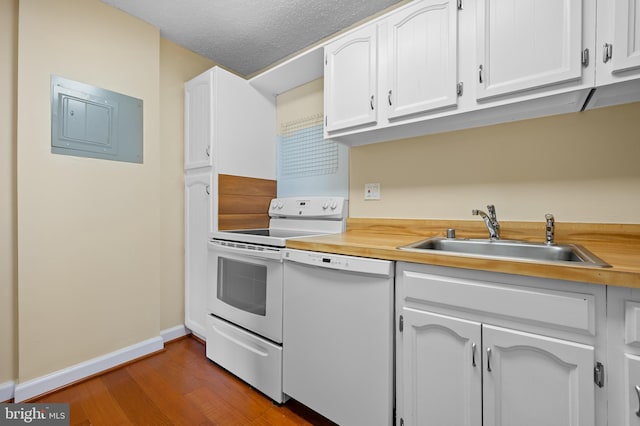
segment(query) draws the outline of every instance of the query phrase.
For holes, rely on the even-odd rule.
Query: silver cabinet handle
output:
[[[206,185],[205,189],[208,196],[209,194],[210,196],[210,185]]]
[[[208,157],[210,157],[210,146],[207,146],[206,151],[207,158]]]
[[[472,345],[472,366],[475,367],[476,367],[476,345],[474,342]]]
[[[374,95],[371,95],[370,100],[370,104],[371,110],[374,110]]]
[[[483,65],[479,65],[478,71],[479,83],[483,83]]]
[[[489,346],[487,349],[487,371],[490,372],[492,371],[491,366],[491,349]]]
[[[389,90],[388,95],[388,100],[389,106],[392,106],[392,90]]]
[[[638,397],[639,405],[638,411],[635,412],[636,416],[639,417],[640,417],[640,386],[636,385],[635,387],[635,391],[636,391]]]
[[[612,59],[612,44],[606,43],[605,43],[603,47],[603,62],[606,63],[610,60]]]
[[[589,49],[587,48],[585,48],[582,52],[581,62],[583,66],[587,67],[589,64]]]

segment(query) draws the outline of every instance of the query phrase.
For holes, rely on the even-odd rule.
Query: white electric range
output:
[[[282,365],[283,251],[287,239],[306,236],[339,233],[345,230],[348,213],[347,202],[343,197],[292,197],[272,200],[269,207],[269,228],[259,229],[218,231],[213,233],[208,245],[208,274],[206,351],[207,357],[239,377],[277,402],[284,402],[286,398],[282,391]]]

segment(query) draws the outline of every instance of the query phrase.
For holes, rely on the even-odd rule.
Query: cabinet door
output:
[[[326,117],[325,128],[327,132],[376,123],[377,118],[376,103],[377,67],[377,30],[375,25],[369,25],[326,46],[325,51],[325,78],[324,83],[325,105]]]
[[[428,0],[393,15],[386,21],[389,29],[388,48],[389,78],[387,94],[388,118],[391,119],[452,106],[457,104],[457,25],[457,2],[453,0]]]
[[[640,68],[640,0],[613,0],[614,15],[613,34],[613,45],[611,53],[611,57],[613,68],[613,73],[627,71]]]
[[[403,320],[403,331],[398,337],[401,341],[398,346],[397,363],[398,377],[398,419],[402,419],[404,425],[435,425],[481,426],[482,422],[481,401],[481,327],[479,323],[431,313],[404,307],[401,313]]]
[[[528,426],[551,425],[574,426],[594,426],[595,420],[593,371],[594,363],[594,347],[562,340],[491,326],[483,325],[484,369],[483,392],[483,412],[485,425],[511,425]]]
[[[624,354],[624,368],[625,372],[624,376],[626,383],[624,384],[625,394],[625,406],[624,426],[635,426],[640,425],[640,356],[629,354]]]
[[[211,211],[212,195],[212,173],[201,173],[185,176],[185,325],[201,338],[205,337],[206,321],[207,248],[208,235],[211,229],[212,215]]]
[[[476,22],[477,26],[477,99],[483,99],[580,79],[582,71],[581,55],[582,47],[582,0],[479,0],[477,4]]]
[[[212,148],[214,159],[213,163],[217,173],[231,175],[267,179],[276,179],[275,166],[276,162],[275,141],[275,102],[273,97],[268,97],[261,94],[244,79],[221,68],[214,67],[214,73],[213,108],[212,112],[214,133],[212,138],[213,144]]]
[[[184,139],[185,149],[185,162],[184,166],[185,170],[212,165],[211,151],[212,129],[212,103],[213,71],[208,71],[185,83],[185,121],[184,125],[185,131]]]
[[[640,426],[640,394],[636,387],[640,385],[640,289],[636,289],[608,286],[607,291],[607,339],[608,351],[607,356],[606,387],[608,395],[608,424],[619,426]]]

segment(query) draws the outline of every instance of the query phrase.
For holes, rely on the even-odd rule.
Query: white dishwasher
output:
[[[389,261],[297,250],[286,249],[284,254],[283,359],[283,392],[293,398],[342,426],[359,425],[392,425],[394,404],[394,346],[393,342],[394,314],[394,263]]]

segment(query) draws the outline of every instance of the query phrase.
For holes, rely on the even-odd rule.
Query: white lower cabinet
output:
[[[606,296],[604,286],[587,286],[583,284],[510,275],[404,263],[398,263],[396,279],[396,307],[398,326],[396,342],[397,406],[396,425],[519,426],[555,425],[560,426],[593,426],[606,424],[606,392],[594,383],[594,367],[598,359],[604,359],[605,318]]]
[[[399,424],[412,425],[445,425],[482,426],[481,373],[480,355],[481,339],[481,327],[480,323],[409,308],[403,308],[401,314],[403,321],[403,331],[401,335],[402,347],[398,349],[398,363],[397,372],[402,374],[398,381],[397,395],[399,397],[397,405]]]
[[[206,308],[207,260],[207,245],[209,233],[214,229],[213,220],[213,207],[214,199],[212,193],[214,175],[209,169],[203,169],[207,171],[185,175],[185,325],[200,338],[205,339],[207,309]]]
[[[582,426],[595,425],[593,368],[594,364],[594,347],[573,342],[483,324],[483,419],[485,425],[517,425],[521,426],[562,425]]]
[[[640,426],[640,289],[609,287],[607,296],[608,324],[608,347],[609,371],[607,384],[609,399],[609,425],[624,426]]]

